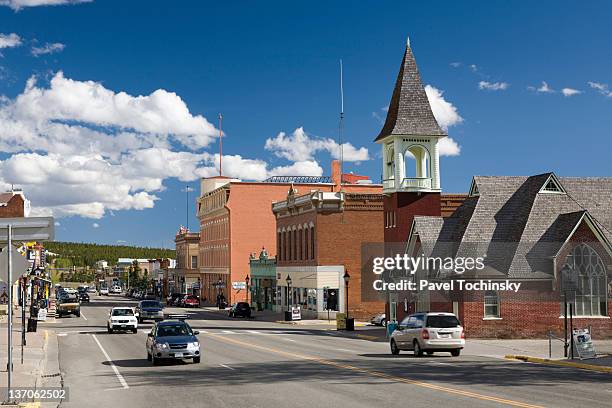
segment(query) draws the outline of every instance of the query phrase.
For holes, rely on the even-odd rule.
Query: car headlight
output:
[[[189,347],[192,348],[198,348],[200,344],[198,344],[200,343],[196,341],[196,342],[189,343]]]
[[[156,346],[159,349],[168,349],[169,347],[168,343],[157,343]]]

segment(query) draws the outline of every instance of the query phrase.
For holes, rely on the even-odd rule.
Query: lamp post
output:
[[[250,279],[248,275],[245,277],[246,289],[246,301],[249,305],[250,307],[249,298],[249,285]]]
[[[290,276],[288,275],[286,279],[287,285],[287,301],[288,311],[290,308],[292,303],[291,288],[292,280]]]
[[[354,330],[354,319],[350,319],[349,316],[349,295],[348,293],[350,276],[347,270],[344,274],[343,279],[345,283],[345,293],[346,301],[345,299],[346,315],[346,325],[345,327],[347,331],[350,331]]]

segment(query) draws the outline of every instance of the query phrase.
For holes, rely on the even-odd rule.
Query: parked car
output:
[[[374,325],[386,327],[386,317],[385,313],[380,313],[374,316],[370,319],[370,323]]]
[[[122,290],[120,286],[116,285],[114,287],[113,285],[111,292],[114,294],[121,294],[122,292]]]
[[[168,295],[167,302],[166,300],[168,306],[178,306],[178,304],[177,302],[185,296],[185,294],[179,293],[172,293],[169,297]]]
[[[90,298],[89,294],[85,291],[81,292],[80,292],[78,296],[79,296],[79,300],[82,302],[86,302],[88,303],[90,302]]]
[[[188,295],[183,299],[182,304],[185,307],[199,307],[200,305],[200,299],[195,295]]]
[[[413,314],[405,318],[391,335],[390,341],[391,353],[395,355],[399,354],[401,350],[413,350],[415,356],[422,356],[424,351],[430,355],[434,353],[443,351],[450,352],[452,356],[459,356],[461,351],[465,345],[465,339],[464,330],[456,316],[451,313],[439,313],[431,312]]]
[[[78,317],[80,317],[80,302],[77,294],[66,293],[61,294],[57,300],[56,307],[56,311],[57,317],[62,317],[65,315],[73,314]]]
[[[91,293],[95,294],[97,291],[95,287],[93,286],[91,286],[87,288],[87,292],[90,293]]]
[[[156,294],[152,293],[145,293],[143,297],[143,299],[148,300],[157,300],[157,298]]]
[[[139,323],[141,323],[145,320],[150,319],[155,320],[155,321],[164,319],[163,307],[162,303],[156,300],[144,300],[139,302],[136,308],[136,315]]]
[[[185,321],[163,321],[155,324],[147,337],[146,344],[147,359],[155,366],[163,359],[178,359],[191,358],[195,364],[201,361],[200,344],[196,336],[200,333],[193,330]]]
[[[103,285],[100,289],[100,295],[104,295],[108,296],[109,295],[109,291],[108,287],[104,286]]]
[[[243,317],[250,318],[251,316],[251,310],[250,305],[246,302],[238,302],[234,304],[230,307],[229,313],[229,317],[235,318],[238,317]]]
[[[130,307],[114,307],[109,311],[109,316],[107,322],[107,329],[108,333],[113,333],[114,331],[121,330],[126,331],[130,330],[134,333],[137,333],[138,322],[134,310]]]

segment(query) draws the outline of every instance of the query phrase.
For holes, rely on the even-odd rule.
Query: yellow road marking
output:
[[[473,392],[458,389],[434,384],[402,377],[398,377],[380,372],[354,366],[340,363],[334,361],[306,355],[289,352],[242,341],[227,337],[209,333],[208,335],[219,340],[266,351],[286,356],[320,363],[321,364],[362,373],[389,380],[418,386],[443,392],[482,400],[489,401],[512,406],[526,408],[542,408],[541,406],[521,402]]]

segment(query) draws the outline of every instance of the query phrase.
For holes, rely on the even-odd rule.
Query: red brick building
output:
[[[301,191],[318,190],[329,192],[339,191],[341,186],[347,192],[380,192],[380,185],[369,184],[362,182],[340,184],[340,164],[336,161],[332,161],[332,177],[274,177],[262,182],[246,182],[225,177],[214,177],[201,180],[201,195],[197,200],[197,209],[200,223],[199,265],[202,286],[201,291],[202,299],[206,298],[208,303],[214,304],[219,293],[223,294],[229,303],[246,300],[245,279],[249,273],[249,255],[262,248],[276,248],[275,218],[271,210],[272,203],[286,198],[287,192],[292,185]]]
[[[385,256],[406,253],[413,257],[460,260],[482,258],[483,268],[468,267],[462,272],[439,266],[422,267],[411,277],[414,281],[484,283],[485,290],[417,290],[388,292],[388,321],[401,320],[406,314],[418,311],[452,311],[458,315],[468,335],[480,337],[543,337],[549,330],[560,334],[563,329],[566,297],[574,312],[576,328],[591,326],[598,337],[612,336],[612,178],[559,178],[552,173],[526,177],[476,176],[473,180],[466,200],[441,195],[439,155],[439,143],[447,135],[437,124],[425,93],[411,48],[408,42],[395,86],[384,126],[376,140],[382,146],[385,225]],[[505,281],[521,285],[518,291],[500,289]],[[397,282],[398,277],[389,275],[389,281]],[[399,242],[400,250],[390,247]]]
[[[25,197],[21,190],[14,190],[0,194],[0,218],[11,218],[24,217],[29,215],[30,207],[30,202]]]
[[[327,192],[320,189],[301,191],[293,187],[289,189],[286,199],[272,204],[272,211],[276,217],[277,279],[277,310],[287,310],[288,305],[299,305],[304,316],[311,318],[326,318],[330,308],[330,318],[335,318],[335,311],[346,312],[346,295],[343,277],[345,272],[349,272],[349,316],[361,319],[367,318],[384,310],[384,301],[363,301],[361,294],[362,244],[383,241],[383,196],[380,184],[369,193],[351,193],[344,191]],[[292,279],[289,287],[287,280],[288,275]]]
[[[165,282],[165,294],[177,292],[200,295],[201,279],[199,271],[199,260],[198,262],[200,236],[200,232],[191,232],[184,227],[181,227],[175,236],[176,258],[176,266],[172,272],[170,277],[166,277]]]

